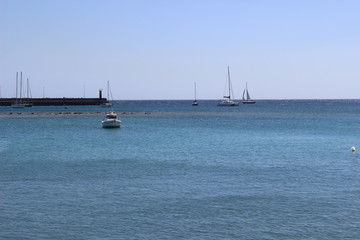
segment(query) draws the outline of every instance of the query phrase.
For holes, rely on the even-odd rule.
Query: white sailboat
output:
[[[232,93],[232,89],[230,76],[229,65],[228,68],[228,95],[224,96],[224,100],[222,100],[219,104],[218,102],[218,106],[238,106],[239,104],[239,103],[234,101],[231,99],[231,95],[233,95]]]
[[[112,106],[114,106],[110,103],[108,102],[106,103],[105,103],[104,107],[111,107],[111,110],[106,113],[105,117],[102,121],[102,127],[105,128],[120,128],[121,121],[122,120],[118,119],[116,112],[113,110]],[[110,89],[109,85],[109,81],[107,81],[107,92],[108,96],[107,100],[109,101],[109,93]],[[111,98],[113,101],[112,97],[112,93],[111,96]]]
[[[109,102],[109,94],[110,90],[109,81],[107,81],[107,102],[102,104],[101,106],[104,107],[112,107],[112,103]]]
[[[243,96],[242,99],[243,99],[242,103],[245,104],[254,104],[255,102],[256,101],[252,100],[249,94],[247,86],[247,81],[246,83],[246,87],[243,92]]]
[[[14,108],[24,108],[25,106],[26,105],[22,103],[22,72],[20,72],[20,91],[17,90],[19,90],[18,83],[18,71],[16,74],[16,95],[15,104],[14,102],[11,106]],[[19,94],[19,99],[18,96],[18,92]]]
[[[194,101],[192,103],[193,106],[198,106],[198,103],[196,99],[196,82],[194,82],[195,98]]]

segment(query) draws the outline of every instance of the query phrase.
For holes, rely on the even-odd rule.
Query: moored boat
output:
[[[246,87],[243,92],[243,99],[242,103],[245,104],[252,104],[256,103],[255,101],[251,99],[249,92],[248,91],[247,84],[246,82]]]
[[[239,106],[239,103],[231,100],[224,100],[219,103],[218,102],[218,106]]]
[[[102,122],[102,127],[105,128],[119,128],[121,123],[121,120],[118,119],[117,114],[113,111],[109,111],[111,112],[108,112]]]
[[[22,103],[22,72],[20,72],[20,92],[18,88],[19,88],[18,83],[18,72],[16,72],[16,98],[15,103],[14,103],[10,105],[14,108],[24,108],[25,106],[26,105]],[[20,97],[18,99],[18,95],[19,93]]]
[[[222,100],[219,104],[218,102],[218,106],[238,106],[239,104],[239,103],[232,100],[231,97],[233,95],[232,91],[232,87],[230,77],[229,65],[228,67],[228,95],[224,96],[224,100]]]
[[[13,108],[24,108],[25,106],[25,104],[15,104],[17,103],[13,104],[10,106]]]
[[[112,107],[113,106],[112,103],[109,102],[109,96],[110,88],[109,81],[107,81],[107,102],[106,102],[100,105],[103,107]]]

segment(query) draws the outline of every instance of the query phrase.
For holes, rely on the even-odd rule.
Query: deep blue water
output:
[[[217,101],[199,101],[199,107],[191,107],[191,101],[116,101],[114,108],[117,112],[147,112],[152,113],[121,116],[122,129],[101,129],[102,116],[12,117],[0,117],[0,239],[257,239],[360,239],[360,154],[349,149],[354,146],[360,150],[360,100],[262,100],[255,104],[229,108],[216,106]],[[37,112],[104,112],[97,106],[80,107],[36,107],[20,110],[0,106],[0,113],[24,111]]]

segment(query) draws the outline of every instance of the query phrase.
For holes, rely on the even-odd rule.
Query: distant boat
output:
[[[198,106],[198,103],[196,99],[196,82],[194,82],[194,85],[195,97],[194,101],[192,103],[193,106]]]
[[[31,103],[25,103],[25,105],[24,103],[25,107],[32,107],[34,105]]]
[[[101,104],[101,107],[112,107],[112,104],[108,102]]]
[[[102,104],[103,107],[111,107],[111,112],[110,110],[107,114],[106,112],[105,118],[102,121],[102,127],[105,128],[119,128],[122,120],[118,119],[116,112],[114,112],[112,108],[112,104],[108,102],[104,103],[106,104]],[[111,93],[110,91],[109,81],[107,81],[107,96],[108,94],[107,101],[109,98],[109,92]],[[111,94],[111,98],[112,98],[112,94]]]
[[[228,68],[228,95],[224,96],[224,100],[222,100],[219,104],[218,102],[218,106],[238,106],[239,104],[239,103],[234,101],[231,99],[231,95],[233,95],[232,92],[232,88],[230,76],[229,65]]]
[[[14,102],[11,106],[14,108],[24,108],[26,104],[22,103],[22,72],[20,72],[20,91],[19,91],[18,72],[16,72],[16,93],[15,104]],[[19,92],[19,97],[18,98],[18,94]]]
[[[257,103],[253,100],[252,100],[249,94],[247,86],[247,82],[246,85],[246,87],[243,92],[243,96],[242,99],[243,99],[242,103],[245,104],[252,104]]]
[[[25,104],[19,104],[21,103],[17,104],[15,103],[10,106],[13,108],[24,108],[25,106]]]
[[[109,103],[109,94],[110,90],[109,81],[107,81],[107,102],[100,105],[103,107],[112,107],[112,103]]]
[[[117,114],[113,111],[109,111],[111,112],[108,112],[102,122],[102,127],[105,128],[118,128],[120,127],[121,119],[120,121],[117,117]]]

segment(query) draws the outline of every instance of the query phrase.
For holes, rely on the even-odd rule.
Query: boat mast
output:
[[[247,88],[247,83],[246,81],[246,86],[244,92],[243,98],[244,100],[249,100],[249,96]],[[245,98],[244,94],[245,95],[246,92],[246,99]]]
[[[22,102],[21,103],[22,100],[22,72],[20,72],[20,105]]]
[[[194,82],[194,86],[195,96],[195,103],[196,101],[196,82]]]
[[[109,102],[109,81],[107,81],[107,99]]]
[[[18,100],[17,101],[18,95],[18,72],[16,72],[16,93],[15,104],[17,104]]]
[[[229,95],[229,100],[231,100],[231,96],[230,94],[231,88],[230,90],[230,85],[231,79],[230,81],[230,76],[229,65],[228,67],[228,88],[229,92],[228,97]]]
[[[29,79],[27,77],[27,97],[28,99],[32,98],[32,95],[30,85]]]
[[[29,99],[29,80],[27,77],[27,99]]]

